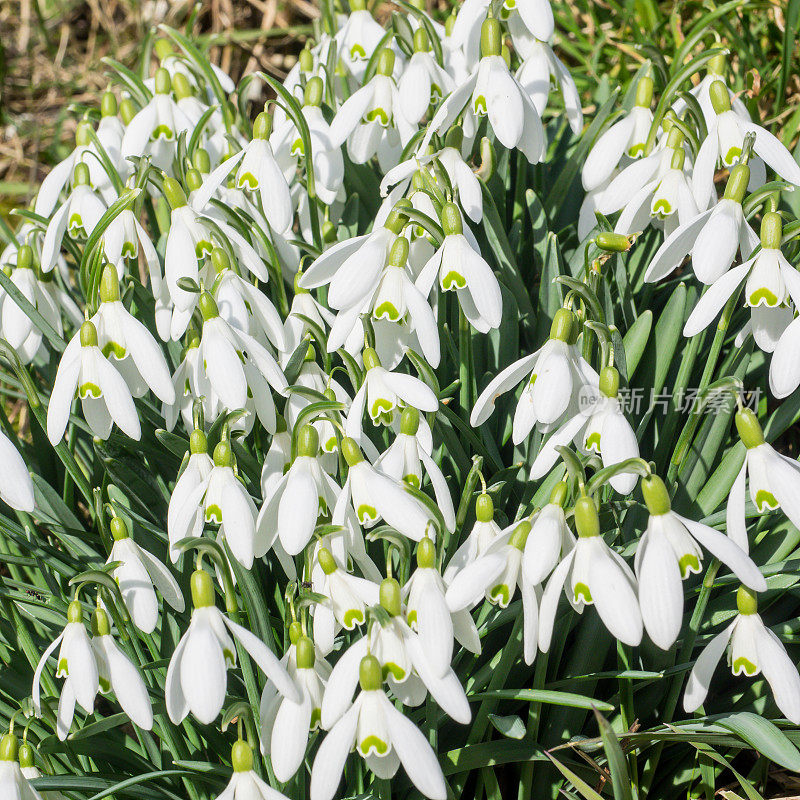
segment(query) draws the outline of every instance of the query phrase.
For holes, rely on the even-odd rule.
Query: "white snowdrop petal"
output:
[[[711,640],[701,652],[689,676],[684,694],[683,705],[684,711],[691,713],[702,705],[707,695],[712,676],[727,646],[733,632],[734,622]]]
[[[646,539],[641,540],[638,548],[643,548],[637,571],[640,607],[645,629],[655,644],[663,650],[668,650],[674,643],[680,631],[683,612],[683,588],[680,570],[674,553],[663,533],[659,529],[647,531]]]
[[[310,791],[310,800],[332,800],[340,783],[346,760],[353,746],[359,719],[359,706],[355,705],[343,715],[323,740],[317,752],[311,772]]]

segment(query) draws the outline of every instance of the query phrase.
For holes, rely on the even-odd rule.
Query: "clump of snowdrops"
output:
[[[31,206],[3,229],[0,322],[5,398],[28,406],[23,430],[2,414],[2,650],[0,793],[3,797],[280,798],[501,796],[501,789],[526,797],[670,796],[737,780],[751,798],[767,761],[796,770],[800,679],[790,647],[797,628],[795,551],[800,541],[800,467],[776,440],[800,416],[799,223],[787,199],[800,181],[800,165],[741,99],[727,49],[714,45],[713,18],[698,22],[670,63],[654,56],[585,120],[574,78],[554,47],[554,18],[547,0],[467,1],[445,21],[402,1],[384,28],[358,0],[340,8],[325,4],[318,34],[283,83],[257,72],[235,84],[181,32],[165,28],[146,44],[139,73],[113,63],[108,90],[78,121],[73,151],[50,171]],[[273,99],[253,110],[262,83]]]

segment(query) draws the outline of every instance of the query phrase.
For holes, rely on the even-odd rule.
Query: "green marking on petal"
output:
[[[323,446],[323,450],[328,453],[335,452],[337,449],[338,444],[335,436],[331,436]]]
[[[744,657],[740,657],[735,660],[732,668],[735,675],[738,675],[743,673],[749,676],[755,675],[758,671],[757,666]]]
[[[216,504],[212,504],[206,508],[205,515],[206,522],[213,522],[217,524],[222,524],[222,512],[220,507]]]
[[[774,307],[778,305],[778,297],[768,289],[763,287],[750,294],[749,301],[750,305],[757,306],[760,300],[764,300],[767,306]]]
[[[76,212],[70,215],[68,225],[71,234],[73,238],[79,235],[85,237],[85,233],[81,215]]]
[[[756,505],[759,511],[762,512],[766,509],[773,510],[779,507],[779,504],[773,494],[763,489],[757,492],[756,497]]]
[[[490,599],[494,602],[498,603],[501,607],[505,608],[508,604],[511,597],[510,588],[505,584],[499,584],[490,590]]]
[[[473,99],[473,111],[476,116],[485,116],[487,113],[487,106],[485,97],[481,95]]]
[[[628,150],[628,155],[632,157],[636,157],[639,155],[644,155],[645,149],[645,143],[638,143],[631,146]]]
[[[360,522],[363,524],[369,521],[373,521],[377,519],[377,512],[375,508],[366,504],[362,504],[358,506],[357,513]]]
[[[599,432],[595,431],[586,439],[585,446],[587,450],[593,450],[598,453],[600,452],[601,441],[601,437]]]
[[[121,253],[123,257],[128,258],[135,258],[137,255],[137,250],[136,245],[132,242],[126,241],[123,245]]]
[[[441,282],[443,289],[447,291],[462,289],[466,287],[466,280],[464,276],[454,270],[450,270],[443,278]]]
[[[116,342],[110,341],[103,346],[102,351],[103,355],[108,358],[112,355],[118,360],[122,361],[125,357],[127,352],[125,348]]]
[[[401,681],[405,679],[407,672],[394,662],[386,662],[382,667],[382,671],[384,679],[387,677],[389,673],[398,681]]]
[[[359,609],[350,609],[345,612],[343,619],[343,626],[349,630],[352,630],[355,625],[360,625],[364,623],[365,619],[363,611]]]
[[[403,477],[403,481],[412,487],[416,489],[420,489],[420,482],[419,477],[415,474],[409,474],[404,476]]]
[[[79,395],[81,399],[86,399],[89,397],[96,399],[100,398],[102,394],[100,387],[96,384],[90,382],[86,382],[79,387]]]
[[[390,115],[382,108],[378,107],[366,113],[366,120],[369,122],[377,121],[381,126],[386,127],[390,124]]]
[[[725,164],[731,164],[741,156],[742,152],[741,148],[734,146],[729,149],[723,160]]]
[[[62,657],[57,664],[57,671],[56,673],[57,677],[63,677],[68,676],[68,663],[66,657]]]
[[[363,756],[369,755],[370,750],[374,750],[377,754],[382,755],[388,752],[388,744],[373,734],[364,738],[359,745],[359,750]]]
[[[160,124],[151,132],[151,140],[156,140],[160,138],[167,140],[172,140],[174,137],[174,131],[164,124]]]
[[[410,626],[416,625],[418,618],[416,608],[408,613],[407,617],[407,621]]]
[[[110,681],[104,678],[100,677],[99,682],[100,691],[104,694],[108,693],[111,689],[111,685]]]
[[[670,203],[664,199],[660,199],[654,204],[653,209],[653,213],[657,215],[666,216],[670,215],[673,210]]]
[[[580,582],[575,585],[573,598],[575,602],[583,602],[590,605],[593,601],[589,587],[584,583]]]
[[[315,730],[319,727],[321,719],[321,709],[317,708],[312,709],[309,727],[311,731]]]
[[[234,652],[227,648],[223,648],[223,653],[227,666],[234,666],[236,663],[236,657]]]
[[[292,145],[291,150],[292,155],[304,155],[304,148],[303,143],[301,138],[297,138]]]
[[[684,554],[679,560],[679,567],[681,571],[681,575],[683,579],[686,579],[690,573],[699,573],[701,568],[700,562],[696,555],[692,554]]]
[[[370,408],[370,417],[377,423],[378,419],[388,414],[390,415],[390,421],[394,408],[393,404],[385,398],[377,398]]]
[[[389,301],[385,301],[379,305],[381,306],[376,307],[373,313],[374,318],[379,319],[387,319],[394,322],[399,321],[401,315],[395,305]]]
[[[361,44],[355,43],[350,49],[350,55],[351,59],[355,60],[359,59],[363,59],[367,58],[365,50]]]
[[[246,188],[252,190],[256,190],[259,185],[257,178],[249,171],[238,176],[237,183],[237,188],[242,189]]]
[[[195,246],[195,252],[198,258],[200,258],[207,254],[211,253],[213,249],[212,243],[206,240],[199,240]]]

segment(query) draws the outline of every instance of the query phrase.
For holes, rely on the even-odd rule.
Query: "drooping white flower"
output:
[[[92,322],[86,321],[73,337],[62,354],[50,399],[47,417],[47,431],[49,439],[54,446],[61,440],[68,423],[72,401],[76,391],[81,401],[84,416],[94,435],[107,440],[114,423],[131,438],[138,440],[141,435],[140,424],[131,393],[122,375],[104,356],[98,345],[97,330]]]
[[[700,572],[702,565],[702,546],[731,569],[738,578],[755,591],[765,591],[767,587],[762,574],[738,544],[727,536],[704,524],[686,518],[671,510],[669,496],[662,480],[654,475],[642,480],[642,490],[650,515],[646,529],[638,545],[634,565],[639,591],[639,600],[644,624],[649,636],[660,648],[667,650],[673,645],[679,634],[682,622],[684,602],[682,582],[691,574]]]
[[[403,68],[403,72],[398,82],[400,106],[404,117],[409,123],[416,124],[420,122],[431,105],[436,106],[453,88],[453,78],[437,62],[433,55],[427,30],[420,26],[414,33],[413,44],[414,52]]]
[[[10,506],[18,511],[33,512],[35,503],[33,483],[25,461],[15,446],[2,430],[0,430],[0,463],[4,464],[0,477],[0,498]]]
[[[720,81],[714,81],[709,88],[709,95],[716,118],[709,128],[707,137],[700,146],[695,162],[693,178],[694,193],[699,208],[705,208],[714,192],[714,175],[719,161],[725,167],[730,167],[742,156],[745,136],[751,133],[754,137],[753,151],[784,180],[800,186],[800,166],[779,139],[762,127],[739,115],[732,107],[727,87]]]
[[[382,689],[381,664],[375,656],[367,655],[360,660],[357,673],[361,691],[355,701],[331,729],[318,750],[311,772],[310,800],[333,800],[347,757],[353,747],[377,776],[386,779],[393,778],[401,762],[410,779],[421,793],[432,800],[446,800],[447,789],[441,769],[434,753],[424,736],[388,699]]]
[[[10,731],[0,739],[0,795],[11,800],[44,800],[42,795],[29,783],[29,777],[24,774],[23,769],[18,761],[18,753],[24,748],[29,746],[24,744],[20,748],[18,738]]]
[[[442,292],[456,291],[462,311],[473,327],[482,333],[486,333],[491,329],[499,327],[502,317],[503,306],[500,285],[491,268],[463,233],[463,223],[460,212],[454,203],[445,203],[442,212],[442,220],[445,236],[441,245],[423,268],[417,280],[417,286],[424,296],[428,297],[436,280]]]
[[[651,261],[645,274],[645,281],[652,282],[661,280],[678,267],[687,254],[691,254],[693,270],[699,281],[711,285],[728,271],[738,250],[745,259],[759,243],[758,237],[745,219],[741,205],[751,170],[747,165],[738,164],[731,171],[723,198],[712,209],[702,212],[689,222],[680,224],[665,240]]]
[[[536,425],[545,433],[567,416],[573,417],[578,410],[580,390],[587,385],[598,385],[599,378],[592,368],[581,356],[575,343],[578,324],[574,312],[560,308],[554,317],[549,340],[537,351],[511,364],[492,379],[475,403],[470,418],[473,428],[483,424],[493,411],[497,398],[526,379],[525,386],[519,399],[514,417],[512,439],[515,444],[522,442]]]
[[[173,723],[178,724],[191,712],[200,723],[209,725],[218,716],[224,703],[227,685],[227,669],[236,664],[236,648],[230,634],[239,642],[255,663],[274,684],[280,693],[299,702],[301,694],[279,660],[259,638],[221,613],[214,603],[214,590],[211,576],[200,568],[193,573],[191,582],[193,609],[189,627],[178,644],[171,658],[166,678],[165,691],[167,712]]]
[[[253,757],[252,750],[248,743],[239,738],[233,745],[231,758],[233,773],[229,782],[221,794],[217,796],[216,800],[288,800],[285,795],[267,785],[256,773],[253,769]]]
[[[358,83],[362,83],[367,67],[368,61],[386,34],[385,30],[374,18],[363,0],[357,0],[350,5],[351,13],[339,28],[334,38],[338,46],[338,51],[347,70]]]
[[[563,590],[573,608],[580,614],[586,605],[595,605],[602,622],[615,638],[633,647],[640,643],[643,632],[643,624],[637,596],[637,584],[633,573],[623,559],[607,545],[600,535],[600,525],[594,500],[583,494],[575,503],[575,520],[578,536],[575,546],[554,570],[545,588],[539,607],[539,649],[543,652],[549,651],[559,598]]]
[[[599,386],[586,383],[579,399],[579,412],[566,420],[542,446],[531,468],[531,480],[541,479],[552,468],[558,457],[557,446],[565,446],[572,440],[576,441],[581,451],[588,454],[593,453],[600,456],[604,467],[610,467],[640,455],[635,432],[622,411],[618,397],[619,383],[619,372],[613,366],[607,366],[601,371]],[[636,484],[637,476],[636,472],[621,472],[610,477],[609,484],[622,495],[630,495]]]
[[[623,159],[637,159],[645,156],[645,148],[653,118],[650,108],[653,94],[653,80],[648,76],[641,78],[637,87],[634,107],[620,120],[607,129],[595,142],[587,157],[582,169],[582,182],[585,190],[590,191],[602,185],[611,175],[615,168],[622,165]]]
[[[158,602],[156,588],[167,603],[179,612],[183,612],[185,605],[182,593],[175,579],[166,567],[156,557],[133,541],[123,520],[116,516],[109,524],[114,541],[107,563],[121,562],[113,571],[112,575],[118,584],[124,603],[135,625],[146,634],[154,632],[158,619]]]
[[[563,507],[567,494],[567,484],[562,481],[553,488],[549,501],[541,510],[531,518],[532,526],[526,541],[523,553],[523,575],[534,585],[541,585],[557,565],[575,545],[575,537],[568,525]]]
[[[42,777],[42,773],[35,763],[35,749],[24,739],[18,751],[19,769],[26,780],[32,781]],[[26,788],[33,794],[26,794],[23,789],[20,800],[67,800],[60,791],[47,790],[39,793],[30,786]],[[9,776],[14,774],[13,768],[6,768],[5,779],[2,775],[4,767],[0,758],[0,791],[4,791],[6,787],[2,780],[7,780]]]
[[[478,496],[475,505],[475,512],[476,520],[468,535],[453,555],[446,568],[443,576],[446,584],[450,585],[456,576],[468,566],[472,564],[500,535],[502,531],[498,524],[494,520],[494,505],[490,495],[484,492]],[[485,592],[478,587],[475,596],[475,604],[479,601]]]
[[[765,626],[758,612],[758,606],[755,594],[742,585],[737,592],[737,616],[722,632],[713,637],[700,654],[689,676],[684,694],[683,707],[688,714],[694,711],[705,701],[713,674],[723,654],[727,651],[727,660],[733,674],[751,677],[762,674],[771,688],[775,702],[782,713],[794,724],[800,724],[800,677],[794,662],[787,653],[784,646],[775,634]]]
[[[735,416],[736,426],[746,450],[744,463],[733,484],[728,499],[726,518],[728,534],[745,552],[749,552],[745,513],[745,486],[748,486],[751,499],[758,512],[762,513],[780,508],[794,525],[800,527],[800,464],[792,459],[779,453],[765,441],[763,432],[756,416],[750,408],[741,408]]]

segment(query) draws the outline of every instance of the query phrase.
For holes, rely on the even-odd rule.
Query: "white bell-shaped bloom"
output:
[[[525,386],[518,401],[513,423],[512,438],[515,445],[525,440],[536,424],[545,433],[566,417],[573,418],[578,411],[581,392],[586,386],[597,386],[600,378],[582,357],[574,341],[578,323],[573,312],[560,308],[553,320],[550,337],[540,350],[517,361],[505,368],[488,384],[475,403],[470,418],[473,428],[483,424],[493,412],[497,398],[525,380]]]
[[[762,513],[780,508],[794,525],[800,527],[800,464],[794,460],[777,452],[764,438],[763,432],[755,414],[749,408],[742,408],[737,413],[735,419],[739,435],[746,448],[744,463],[733,484],[728,499],[726,518],[728,535],[748,553],[749,549],[746,529],[745,506],[745,487],[748,486],[751,499],[758,512]]]
[[[737,616],[722,632],[713,637],[700,654],[689,676],[684,694],[683,705],[685,712],[691,713],[701,706],[706,699],[713,674],[726,649],[728,664],[733,674],[751,677],[762,674],[771,688],[775,702],[782,713],[794,724],[800,724],[800,675],[794,662],[777,636],[765,625],[757,611],[758,607],[756,596],[745,587],[740,587],[737,594]]]
[[[156,73],[154,84],[154,94],[147,104],[136,114],[127,126],[121,144],[121,156],[126,159],[131,156],[141,157],[147,155],[152,159],[153,164],[170,174],[178,137],[183,132],[190,133],[194,127],[191,121],[181,109],[171,94],[172,86],[171,78],[167,69],[159,68]]]
[[[647,76],[640,79],[637,89],[634,107],[620,120],[607,129],[595,142],[587,157],[582,169],[582,182],[585,190],[590,191],[604,184],[618,166],[624,166],[624,158],[637,159],[645,155],[645,149],[653,118],[650,108],[653,94],[653,79]]]
[[[114,422],[127,435],[137,440],[141,437],[140,423],[131,393],[122,375],[104,356],[98,345],[97,330],[92,322],[86,321],[73,337],[62,354],[50,399],[47,417],[47,435],[53,446],[61,440],[68,423],[72,401],[76,391],[81,401],[84,416],[94,435],[107,440]]]
[[[302,317],[306,317],[318,326],[324,332],[331,326],[334,320],[334,315],[317,301],[313,297],[309,291],[298,286],[300,279],[299,275],[295,282],[295,293],[291,303],[289,313],[284,323],[285,348],[283,353],[286,357],[291,356],[300,344],[301,340],[307,335],[310,329],[309,323]]]
[[[300,702],[300,693],[283,665],[259,638],[221,613],[214,603],[214,590],[211,576],[200,568],[193,573],[191,583],[194,610],[188,629],[179,642],[171,658],[166,678],[165,691],[167,712],[173,723],[178,724],[191,712],[200,723],[209,724],[217,718],[224,703],[227,685],[227,669],[236,664],[236,650],[231,634],[282,694]]]
[[[618,397],[619,383],[619,373],[614,367],[608,366],[601,371],[599,386],[585,383],[580,395],[578,413],[566,420],[542,446],[531,468],[530,478],[535,481],[549,472],[559,457],[557,447],[566,445],[571,441],[575,441],[583,453],[600,455],[604,467],[609,467],[640,456],[635,432],[622,411]],[[630,495],[636,484],[638,475],[634,472],[620,472],[608,479],[611,486],[621,495]]]
[[[0,499],[16,510],[28,512],[33,512],[35,503],[33,483],[25,461],[15,446],[4,432],[0,431],[0,461],[3,465],[3,469],[0,475]]]
[[[742,156],[745,136],[751,133],[754,137],[753,151],[781,178],[800,187],[800,166],[779,139],[762,127],[741,116],[732,109],[727,87],[720,81],[715,81],[709,88],[710,98],[716,118],[709,127],[707,137],[702,143],[696,157],[693,178],[694,193],[699,208],[705,208],[714,193],[714,175],[719,161],[725,167],[730,167]]]
[[[91,184],[89,168],[82,161],[75,166],[73,176],[73,190],[57,209],[49,221],[42,246],[41,259],[41,269],[46,273],[52,270],[59,258],[63,237],[67,233],[73,238],[87,238],[91,234],[106,210],[106,206]]]
[[[650,515],[646,529],[638,545],[634,565],[639,587],[639,600],[644,624],[650,638],[663,650],[670,649],[677,638],[682,624],[684,603],[682,581],[702,569],[703,547],[729,568],[743,582],[754,591],[765,591],[767,587],[764,578],[756,566],[739,545],[727,536],[706,525],[686,518],[671,510],[669,496],[661,479],[654,475],[642,481],[642,490]]]
[[[447,602],[450,607],[464,609],[472,607],[475,603],[477,593],[482,589],[488,600],[502,608],[507,608],[518,586],[522,597],[523,617],[523,655],[527,664],[532,664],[536,656],[539,609],[540,587],[532,582],[525,573],[523,554],[531,528],[531,522],[526,519],[511,525],[497,537],[475,561],[456,575],[447,590]]]
[[[454,203],[446,203],[441,212],[445,236],[441,245],[423,268],[417,280],[417,286],[424,296],[428,297],[436,281],[442,291],[456,291],[462,311],[472,326],[483,334],[500,326],[503,307],[500,285],[491,268],[463,233],[463,223],[460,212]]]
[[[40,776],[39,770],[29,764],[25,767],[21,766],[24,749],[33,750],[25,742],[20,748],[19,741],[12,731],[0,738],[0,795],[11,800],[45,800],[45,799],[28,781]],[[46,800],[62,800],[52,796]],[[32,770],[36,774],[31,774]]]
[[[261,779],[253,769],[253,754],[249,744],[240,738],[233,745],[231,758],[233,769],[233,773],[229,782],[223,792],[217,796],[215,800],[289,800],[285,795],[272,788]]]
[[[518,148],[532,164],[538,163],[544,155],[544,134],[540,116],[526,90],[511,72],[501,54],[501,34],[499,22],[491,17],[483,22],[481,36],[481,47],[482,57],[467,79],[454,89],[441,105],[428,126],[428,130],[419,147],[419,152],[424,152],[434,133],[443,134],[451,127],[466,106],[472,119],[477,121],[486,115],[497,140],[508,149]]]
[[[160,297],[164,288],[160,261],[155,248],[148,234],[130,208],[126,208],[114,219],[104,233],[102,241],[102,246],[108,262],[116,267],[118,276],[122,280],[125,270],[125,262],[127,258],[133,263],[137,263],[140,251],[144,258],[150,278],[150,288],[154,297]]]
[[[777,341],[774,345],[774,351],[770,367],[770,389],[775,398],[782,399],[791,394],[800,384],[800,325],[797,317],[793,318],[790,313],[787,325],[781,330]],[[757,342],[761,348],[766,350],[757,337]],[[753,324],[753,332],[755,333],[755,318]]]
[[[315,427],[306,424],[297,433],[297,455],[286,473],[276,484],[270,496],[266,497],[257,521],[259,545],[256,555],[260,556],[279,538],[283,549],[292,557],[301,553],[311,539],[319,518],[330,515],[341,489],[322,467],[320,460],[319,436]]]
[[[351,7],[351,13],[337,31],[335,38],[340,56],[347,70],[357,82],[361,84],[370,58],[386,34],[385,30],[374,18],[362,0],[357,0]]]
[[[454,87],[453,78],[437,62],[431,51],[427,29],[420,27],[414,32],[414,53],[404,66],[398,85],[400,105],[404,118],[410,123],[415,124],[419,123],[432,105],[437,106],[441,99],[451,92]]]
[[[169,533],[171,546],[181,539],[195,535],[202,530],[202,522],[220,524],[220,531],[237,561],[247,569],[251,569],[256,548],[255,520],[258,512],[250,495],[234,471],[234,458],[229,441],[221,441],[214,449],[213,466],[204,479],[202,475],[206,468],[205,458],[199,462],[187,479],[174,506],[174,513],[168,516]]]
[[[260,484],[262,497],[269,496],[290,465],[292,460],[291,451],[291,434],[287,428],[285,420],[279,417],[276,432],[272,437],[270,444],[265,456],[262,468]]]
[[[348,754],[354,747],[370,769],[379,777],[386,779],[393,777],[401,763],[412,782],[421,793],[432,800],[446,800],[447,788],[438,761],[426,738],[413,723],[394,707],[382,690],[381,665],[375,656],[365,655],[357,664],[356,674],[362,690],[355,701],[330,730],[317,752],[311,773],[310,800],[332,800],[337,790]]]
[[[437,505],[441,511],[448,530],[454,531],[456,523],[455,511],[449,489],[441,470],[431,456],[429,442],[423,442],[420,433],[420,413],[415,407],[407,407],[401,414],[400,431],[392,444],[384,452],[374,464],[378,469],[396,481],[404,481],[418,490],[422,487],[423,472],[427,475],[433,489]]]
[[[276,776],[280,782],[287,782],[302,765],[306,752],[310,733],[319,729],[325,683],[330,673],[330,667],[324,659],[317,656],[313,642],[307,636],[301,635],[292,643],[287,660],[287,667],[301,695],[301,702],[280,696],[271,682],[267,683],[262,694],[260,708],[262,753],[269,756]]]
[[[693,270],[699,281],[711,285],[728,271],[738,250],[744,258],[748,257],[759,243],[758,237],[744,218],[741,202],[744,197],[750,172],[746,165],[738,165],[733,168],[722,200],[711,209],[701,213],[689,222],[680,224],[665,240],[651,261],[645,274],[645,281],[655,282],[664,278],[680,265],[687,254],[691,254]]]
[[[532,527],[525,543],[523,554],[523,568],[525,577],[535,585],[541,585],[558,564],[575,547],[575,537],[567,524],[563,504],[566,498],[567,488],[565,482],[558,482],[551,493],[550,500],[539,512],[532,517]]]
[[[560,594],[564,591],[572,607],[580,614],[587,605],[595,605],[602,622],[615,638],[631,646],[639,645],[644,631],[637,595],[637,584],[633,573],[623,559],[605,543],[601,536],[597,510],[592,499],[584,495],[576,501],[575,516],[578,538],[575,546],[555,569],[548,581],[541,599],[539,611],[539,649],[543,652],[549,651]]]
[[[490,495],[484,492],[478,496],[475,505],[476,520],[468,535],[450,559],[443,575],[446,584],[450,585],[458,574],[477,559],[500,535],[502,531],[498,524],[494,521],[494,505]],[[476,588],[475,605],[485,593]]]
[[[114,569],[112,575],[118,584],[124,603],[135,625],[146,634],[154,632],[158,619],[158,603],[156,589],[170,606],[180,613],[185,609],[184,599],[177,582],[165,565],[149,552],[141,547],[130,538],[126,525],[121,518],[113,518],[110,525],[111,531],[114,541],[107,563],[120,562]]]

